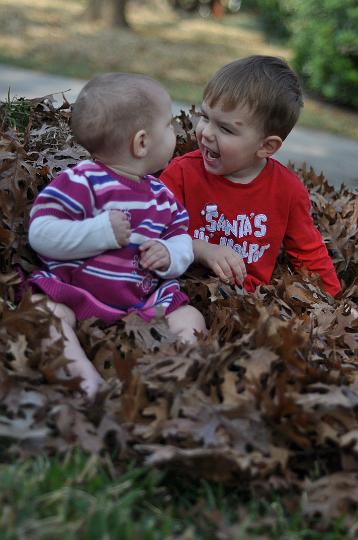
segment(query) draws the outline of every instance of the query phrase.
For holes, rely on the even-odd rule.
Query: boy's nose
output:
[[[205,124],[202,130],[202,136],[207,139],[211,139],[213,136],[213,132],[209,123],[208,123],[206,124]]]

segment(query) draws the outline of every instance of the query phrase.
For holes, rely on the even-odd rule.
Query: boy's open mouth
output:
[[[219,158],[220,156],[220,154],[204,146],[203,151],[204,149],[204,158],[208,161],[213,161]]]

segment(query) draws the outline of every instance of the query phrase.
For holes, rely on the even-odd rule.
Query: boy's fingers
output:
[[[226,275],[229,279],[229,282],[232,283],[238,278],[242,282],[245,276],[246,269],[242,260],[235,257],[229,257],[225,262],[226,266],[224,270]]]
[[[245,277],[242,273],[242,272],[238,273],[234,273],[234,280],[236,284],[241,285],[243,284]]]
[[[229,283],[231,279],[232,277],[232,273],[230,279],[230,276],[225,274],[225,273],[219,264],[220,263],[214,263],[214,266],[213,264],[212,269],[222,282]]]
[[[219,278],[222,282],[233,284],[234,282],[242,284],[247,274],[245,264],[242,258],[236,253],[229,249],[222,248],[222,252],[212,259],[208,258],[208,265]]]
[[[242,272],[244,276],[245,277],[247,273],[247,271],[246,266],[244,262],[240,257],[239,263],[238,265]]]
[[[231,266],[225,257],[217,261],[216,262],[226,276],[226,277],[230,277],[232,274],[232,270]]]
[[[234,277],[234,281],[236,285],[241,286],[243,286],[245,278],[246,277],[239,278],[239,277],[235,275]]]
[[[228,260],[231,269],[234,276],[236,276],[242,279],[243,280],[246,276],[246,268],[245,264],[241,258],[242,257],[236,256],[238,257],[230,258],[229,261]]]
[[[236,266],[233,270],[234,277],[241,281],[242,282],[246,276],[246,271],[244,268],[243,270],[241,266]]]

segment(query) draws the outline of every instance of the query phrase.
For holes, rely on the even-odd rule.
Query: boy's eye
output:
[[[199,117],[205,120],[208,120],[208,116],[204,113],[203,112],[199,112]]]
[[[232,130],[231,129],[224,126],[221,126],[221,130],[225,133],[229,134],[233,134]]]

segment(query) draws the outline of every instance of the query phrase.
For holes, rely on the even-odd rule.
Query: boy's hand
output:
[[[139,250],[141,254],[140,257],[140,263],[143,269],[147,269],[152,271],[156,270],[161,271],[165,271],[169,269],[170,263],[170,255],[168,249],[161,243],[154,240],[149,240],[140,245]]]
[[[127,217],[122,211],[118,210],[109,210],[109,216],[110,222],[117,242],[121,247],[125,246],[129,243],[129,239],[131,232],[130,225],[129,221]]]
[[[225,283],[242,285],[243,282],[247,274],[244,262],[241,256],[232,249],[230,247],[217,245],[198,240],[194,241],[194,247],[195,259],[209,268]]]

